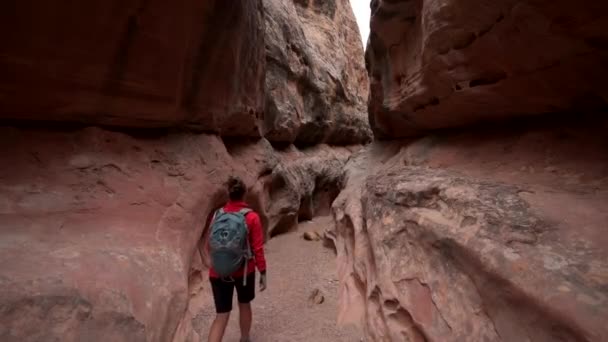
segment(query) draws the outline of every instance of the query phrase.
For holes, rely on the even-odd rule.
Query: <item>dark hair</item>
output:
[[[243,181],[239,178],[235,176],[232,176],[228,179],[227,184],[228,192],[230,200],[236,201],[241,200],[242,200],[246,192],[246,187]]]

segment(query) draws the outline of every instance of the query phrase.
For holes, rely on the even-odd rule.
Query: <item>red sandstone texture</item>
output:
[[[608,144],[603,134],[607,125],[594,123],[595,127],[576,124],[554,127],[523,125],[436,135],[408,142],[398,141],[375,144],[353,158],[346,166],[346,188],[334,203],[341,290],[342,320],[362,323],[370,341],[605,341],[608,337],[606,324],[608,293],[608,240],[605,230],[608,219],[608,158],[605,152]]]
[[[344,164],[351,152],[345,148],[320,146],[304,151],[275,152],[266,140],[236,145],[224,144],[218,136],[178,134],[144,139],[94,128],[67,132],[1,128],[0,159],[5,166],[0,170],[0,208],[2,244],[0,250],[0,341],[60,340],[65,341],[200,341],[193,330],[186,310],[190,296],[188,278],[201,271],[199,244],[208,216],[227,199],[223,183],[232,173],[242,177],[250,187],[248,202],[262,214],[269,236],[294,229],[299,216],[326,213],[338,187]]]
[[[264,136],[272,142],[293,143],[299,146],[311,145],[323,142],[336,145],[357,144],[371,139],[371,132],[367,118],[368,79],[365,71],[363,51],[357,26],[348,0],[328,0],[324,1],[302,0],[294,1],[264,0],[267,72],[266,77],[266,101],[264,123]]]
[[[608,89],[604,80],[608,74],[606,2],[584,1],[575,5],[564,1],[400,1],[374,0],[366,61],[370,79],[369,124],[379,140],[349,160],[345,173],[345,188],[333,204],[336,227],[334,235],[339,262],[341,320],[362,323],[368,341],[608,341],[607,316],[608,284],[608,241],[605,229],[608,221],[608,142],[605,137]]]
[[[258,119],[263,111],[264,63],[264,27],[261,1],[189,0],[179,4],[166,1],[56,1],[52,3],[32,0],[2,3],[0,12],[0,118],[22,121],[54,121],[134,127],[185,126],[205,131],[238,136],[259,136]]]
[[[0,341],[198,341],[202,338],[192,328],[188,306],[205,261],[199,248],[209,214],[226,200],[223,183],[232,173],[241,176],[250,187],[248,201],[262,216],[268,237],[295,229],[298,220],[326,214],[341,185],[342,169],[354,147],[323,146],[322,142],[340,145],[369,141],[370,131],[361,111],[315,112],[331,123],[319,140],[315,129],[297,133],[306,149],[298,149],[288,143],[276,151],[264,137],[265,78],[273,76],[265,62],[265,8],[261,1],[188,1],[178,4],[153,0],[141,2],[126,1],[56,2],[51,5],[32,0],[0,5],[0,118],[5,127],[0,127],[0,282]],[[359,108],[365,99],[352,88],[362,87],[359,76],[348,75],[350,66],[345,59],[335,70],[313,69],[307,77],[332,81],[331,75],[340,75],[336,83],[348,90],[338,103]],[[336,8],[336,23],[353,23],[352,14],[344,1]],[[305,88],[300,95],[314,102],[324,101],[325,87],[310,96]],[[315,37],[308,37],[309,52],[315,56],[324,43],[313,44]],[[358,39],[353,30],[343,43],[345,47]],[[323,22],[325,35],[332,37],[329,20]],[[183,129],[193,129],[210,134],[185,133]],[[336,138],[339,131],[350,134],[343,140]],[[106,129],[89,127],[85,125],[104,125]],[[351,68],[362,71],[362,62]]]
[[[404,1],[372,0],[371,34],[366,53],[366,61],[370,75],[371,95],[369,106],[370,123],[376,137],[383,139],[416,136],[433,129],[467,125],[480,121],[493,121],[509,117],[561,112],[602,109],[607,108],[608,90],[605,80],[608,76],[608,4],[604,1],[584,0],[573,5],[571,1],[528,1],[506,0],[458,1]]]

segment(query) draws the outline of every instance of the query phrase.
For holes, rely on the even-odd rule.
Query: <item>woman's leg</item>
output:
[[[250,334],[252,323],[252,312],[251,303],[239,303],[239,318],[240,322],[241,340],[243,342],[249,341]]]
[[[250,337],[250,333],[252,325],[252,311],[251,302],[255,297],[255,272],[251,272],[247,277],[247,283],[244,287],[242,283],[243,279],[241,278],[237,279],[235,283],[239,305],[239,317],[241,333],[241,342],[248,342]]]
[[[217,316],[211,326],[209,333],[209,342],[221,342],[223,337],[230,317],[230,313],[232,309],[232,302],[234,291],[235,282],[229,282],[218,279],[210,279],[212,287]]]

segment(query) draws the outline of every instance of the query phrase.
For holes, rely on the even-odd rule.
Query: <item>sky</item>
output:
[[[370,8],[370,0],[350,0],[359,28],[361,35],[363,46],[365,47],[369,33]]]

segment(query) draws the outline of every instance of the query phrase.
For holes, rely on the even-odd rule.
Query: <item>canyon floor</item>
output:
[[[266,246],[266,255],[268,262],[268,289],[262,293],[258,292],[253,303],[254,317],[254,325],[252,329],[252,342],[288,342],[292,341],[345,342],[361,341],[362,334],[357,327],[350,326],[338,327],[337,322],[337,309],[338,283],[336,272],[335,254],[320,241],[307,241],[302,238],[303,232],[310,231],[322,232],[333,224],[331,217],[319,217],[311,221],[301,223],[298,231],[278,236],[270,240]],[[209,327],[215,315],[211,291],[206,281],[203,291],[199,294],[190,309],[194,316],[193,323],[202,341],[206,341]],[[234,308],[224,340],[226,342],[238,342],[240,337],[238,322],[238,314],[235,297]],[[315,290],[319,290],[325,299],[318,305],[310,298]]]

